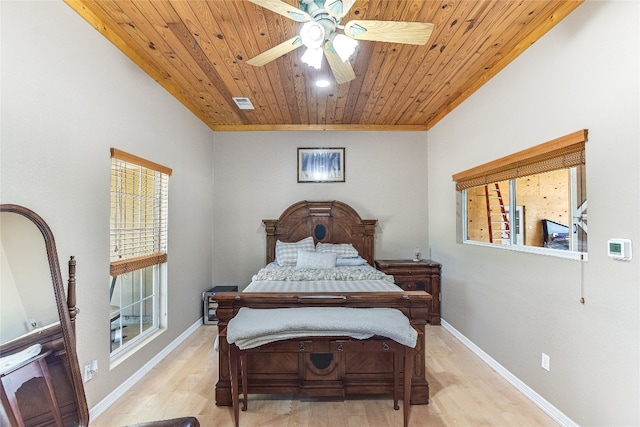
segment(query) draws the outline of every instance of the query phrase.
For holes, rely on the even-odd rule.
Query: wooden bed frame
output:
[[[247,355],[249,370],[246,380],[249,394],[285,394],[309,397],[342,397],[350,395],[377,395],[394,393],[394,366],[392,354],[377,352],[340,353],[325,345],[326,340],[309,338],[299,340],[304,351],[292,347],[291,340],[282,343],[288,348],[279,348],[277,343],[270,345],[274,352],[258,352]],[[393,292],[326,293],[321,296],[301,293],[221,293],[216,296],[219,334],[223,336],[228,322],[241,307],[266,308],[321,306],[360,307],[388,307],[400,309],[419,333],[414,354],[411,387],[411,404],[427,404],[429,399],[429,386],[425,376],[425,341],[424,332],[431,295],[422,291]],[[263,220],[267,234],[267,264],[275,259],[275,244],[277,240],[292,242],[311,236],[322,243],[352,243],[363,258],[373,265],[374,255],[374,236],[377,220],[363,220],[350,205],[337,201],[301,201],[287,208],[277,220]],[[229,364],[230,347],[223,337],[219,342],[219,377],[215,387],[216,406],[232,406],[232,400]],[[402,384],[397,392],[402,396]]]

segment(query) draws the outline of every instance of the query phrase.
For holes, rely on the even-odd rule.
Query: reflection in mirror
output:
[[[5,343],[29,333],[36,333],[44,327],[59,322],[55,298],[51,281],[51,275],[43,236],[30,220],[19,214],[11,212],[1,212],[0,218],[0,343]]]
[[[75,274],[76,262],[73,256],[69,262],[68,296],[66,298],[53,234],[42,218],[34,212],[21,206],[1,204],[0,211],[0,396],[2,403],[0,410],[0,426],[88,426],[89,415],[77,358],[74,325],[76,312],[75,305]]]

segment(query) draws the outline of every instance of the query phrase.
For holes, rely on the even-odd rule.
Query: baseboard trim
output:
[[[202,325],[202,319],[199,319],[166,347],[152,358],[128,379],[115,389],[101,401],[89,410],[90,420],[94,420],[97,418],[113,404],[127,391],[139,381],[161,361],[184,341],[196,330]]]
[[[445,321],[441,319],[441,325],[482,360],[536,405],[562,426],[569,427],[577,427],[580,425],[577,424],[522,381],[505,368],[451,325]]]

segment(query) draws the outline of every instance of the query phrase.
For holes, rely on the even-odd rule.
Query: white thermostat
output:
[[[621,239],[615,238],[608,240],[608,256],[613,259],[620,260],[631,260],[632,256],[632,247],[630,239]]]

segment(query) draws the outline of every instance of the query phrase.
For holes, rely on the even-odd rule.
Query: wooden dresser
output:
[[[419,290],[423,290],[432,295],[430,310],[428,319],[430,324],[440,324],[440,302],[441,264],[430,260],[425,260],[415,261],[407,259],[396,259],[392,260],[375,260],[375,267],[385,273],[394,276],[395,283],[406,291]]]

